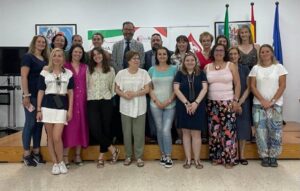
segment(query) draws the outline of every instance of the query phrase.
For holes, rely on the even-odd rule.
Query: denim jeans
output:
[[[157,130],[157,138],[159,146],[160,146],[161,152],[165,154],[170,156],[172,151],[172,144],[171,129],[175,113],[175,107],[170,109],[161,109],[151,106],[150,107],[156,126]]]
[[[34,111],[30,112],[25,108],[24,107],[25,115],[25,122],[22,134],[22,138],[23,146],[24,150],[30,150],[31,136],[33,139],[33,148],[39,148],[40,146],[41,138],[43,123],[39,122],[37,122],[36,117],[36,109]],[[33,97],[30,97],[30,101],[32,105],[36,108],[37,103],[37,98]]]

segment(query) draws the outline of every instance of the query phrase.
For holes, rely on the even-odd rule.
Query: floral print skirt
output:
[[[237,155],[237,145],[236,122],[236,117],[235,113],[231,109],[232,104],[232,100],[208,100],[207,108],[208,114],[208,120],[209,142],[209,158],[214,162],[220,164],[233,164],[236,159]]]

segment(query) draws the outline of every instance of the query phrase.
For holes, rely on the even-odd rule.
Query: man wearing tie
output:
[[[140,67],[143,68],[144,62],[144,49],[143,44],[133,39],[135,28],[133,23],[129,21],[127,21],[123,23],[122,33],[123,32],[124,39],[115,43],[113,46],[112,57],[112,64],[117,74],[120,70],[128,67],[128,64],[124,58],[126,53],[130,50],[133,50],[139,52],[141,63]]]

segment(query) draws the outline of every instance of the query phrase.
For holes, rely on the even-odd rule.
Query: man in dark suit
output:
[[[131,50],[139,52],[141,62],[140,67],[143,68],[144,62],[144,49],[143,44],[133,39],[135,28],[133,23],[129,21],[127,21],[123,23],[123,28],[122,28],[124,39],[115,43],[113,46],[112,57],[112,64],[117,74],[120,70],[121,70],[128,67],[128,63],[124,60],[124,55],[127,51]]]
[[[154,66],[156,61],[155,62],[155,58],[156,50],[160,47],[162,47],[162,39],[160,35],[161,34],[155,33],[153,35],[152,33],[151,40],[151,50],[150,50],[146,52],[145,53],[145,60],[144,69],[148,71],[150,67]]]

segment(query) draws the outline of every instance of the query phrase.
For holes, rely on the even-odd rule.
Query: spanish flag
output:
[[[254,4],[252,1],[251,6],[251,23],[250,28],[252,36],[252,40],[254,44],[256,41],[256,31],[255,27],[254,12],[254,8],[253,10],[254,6]]]

